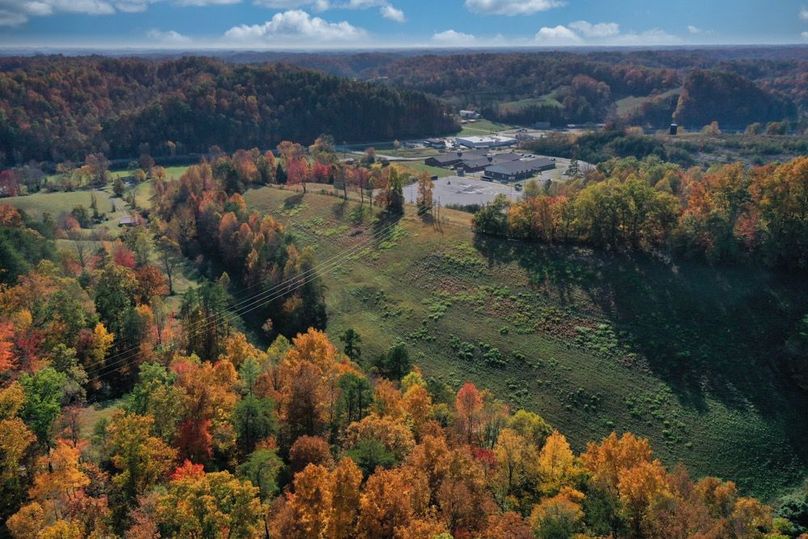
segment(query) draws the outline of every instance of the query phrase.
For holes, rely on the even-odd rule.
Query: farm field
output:
[[[798,483],[808,463],[807,426],[802,416],[807,402],[771,367],[772,350],[782,342],[788,327],[808,306],[805,285],[790,277],[753,269],[719,269],[698,264],[676,266],[654,259],[603,254],[572,248],[546,248],[534,244],[475,238],[469,227],[470,215],[443,209],[447,222],[440,225],[419,219],[411,206],[398,224],[370,222],[369,212],[359,212],[357,204],[331,196],[264,187],[245,194],[249,206],[287,223],[302,243],[313,248],[318,261],[342,254],[347,261],[324,277],[329,318],[328,332],[333,340],[351,326],[361,334],[364,361],[379,355],[401,337],[408,345],[413,359],[425,372],[456,387],[467,379],[490,389],[513,407],[535,410],[568,435],[576,450],[613,430],[632,431],[650,438],[657,454],[669,465],[684,461],[695,476],[712,474],[736,481],[743,492],[769,498]],[[374,231],[383,231],[392,226],[379,240],[370,241]]]

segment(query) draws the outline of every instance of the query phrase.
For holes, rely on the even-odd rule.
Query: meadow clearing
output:
[[[470,214],[443,209],[440,225],[418,215],[409,205],[404,218],[395,223],[378,221],[368,209],[309,187],[308,195],[268,186],[245,194],[249,208],[265,212],[288,224],[301,243],[312,248],[318,261],[342,260],[325,274],[329,334],[335,341],[346,328],[354,328],[362,337],[363,360],[368,361],[402,338],[423,372],[456,387],[468,379],[491,390],[513,407],[535,410],[569,436],[576,449],[612,431],[632,431],[650,438],[657,454],[669,464],[685,461],[695,476],[713,474],[736,481],[743,491],[767,498],[800,481],[808,459],[808,449],[802,441],[808,432],[803,416],[806,398],[795,391],[773,365],[774,353],[794,319],[804,312],[808,301],[804,283],[763,269],[710,267],[699,263],[677,264],[640,255],[630,256],[477,237],[470,230]]]

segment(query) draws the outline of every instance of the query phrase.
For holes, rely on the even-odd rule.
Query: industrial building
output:
[[[428,147],[440,149],[446,149],[446,140],[439,138],[429,138],[424,141],[424,145]]]
[[[492,165],[518,160],[522,157],[520,154],[507,152],[509,153],[490,154],[486,151],[476,150],[447,153],[425,159],[425,164],[432,166],[462,170],[467,173],[483,171],[488,167]]]
[[[517,143],[517,139],[512,137],[493,135],[491,136],[477,136],[457,137],[456,142],[460,145],[470,148],[478,149],[487,148],[493,148],[513,146]]]
[[[504,182],[509,182],[521,180],[529,178],[540,172],[555,169],[556,164],[554,159],[546,158],[545,157],[526,160],[520,160],[501,163],[490,166],[485,169],[484,178]]]

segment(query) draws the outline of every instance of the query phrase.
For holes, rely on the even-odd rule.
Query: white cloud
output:
[[[683,40],[660,29],[656,28],[640,32],[630,32],[622,33],[618,24],[614,23],[603,23],[593,24],[586,21],[576,21],[565,25],[560,25],[553,27],[543,27],[536,33],[534,41],[540,44],[547,45],[569,46],[574,45],[603,45],[644,46],[681,44]]]
[[[115,7],[120,11],[130,13],[136,13],[145,11],[151,3],[159,0],[117,0],[115,3]]]
[[[800,35],[803,40],[808,40],[808,31],[802,31]]]
[[[805,21],[808,21],[808,7],[803,6],[800,10],[799,14],[799,18]]]
[[[678,45],[685,41],[680,37],[670,34],[659,28],[654,28],[640,32],[631,32],[619,35],[608,41],[607,44],[634,46]]]
[[[115,13],[116,9],[111,1],[103,0],[0,0],[0,26],[14,26],[23,24],[33,16],[48,16],[57,12],[86,14],[93,15],[103,15]],[[121,0],[124,4],[133,1],[139,3],[147,0]]]
[[[290,9],[311,8],[317,11],[323,11],[327,10],[332,6],[328,0],[254,0],[254,4],[260,6],[275,9],[289,10]]]
[[[601,38],[614,36],[620,34],[620,26],[616,23],[601,23],[593,24],[587,21],[581,20],[570,23],[569,27],[586,37]]]
[[[156,29],[152,29],[146,33],[149,38],[164,44],[173,44],[177,45],[182,44],[188,44],[192,42],[191,38],[173,30],[163,31]]]
[[[28,18],[25,14],[5,9],[0,9],[0,27],[7,26],[17,26],[27,22]]]
[[[398,22],[405,22],[406,18],[403,10],[397,8],[387,0],[348,0],[347,3],[332,5],[336,8],[353,9],[365,9],[379,7],[379,14],[384,18]]]
[[[436,33],[432,36],[432,41],[448,46],[457,45],[468,45],[474,43],[476,39],[474,35],[458,32],[452,29],[450,29],[445,31]]]
[[[398,22],[405,22],[406,18],[403,11],[393,6],[388,4],[380,8],[380,13],[384,18]]]
[[[22,24],[28,21],[30,17],[41,17],[53,15],[57,13],[68,13],[92,15],[110,15],[118,12],[131,13],[143,12],[152,4],[170,0],[0,0],[0,26],[9,26]],[[234,4],[241,2],[241,0],[171,0],[175,5],[184,6],[200,6]],[[327,0],[316,0],[322,2]]]
[[[536,33],[535,38],[536,41],[543,44],[563,45],[578,44],[582,43],[581,37],[569,28],[563,25],[558,25],[554,27],[543,27]]]
[[[308,45],[313,40],[319,43],[359,41],[366,36],[365,30],[354,26],[345,21],[333,23],[318,17],[313,17],[303,10],[290,10],[281,13],[277,13],[268,21],[263,24],[251,25],[242,25],[231,28],[225,34],[225,39],[242,43],[264,43],[275,40],[297,42],[306,41]]]
[[[561,0],[465,0],[465,5],[471,12],[511,16],[520,15],[528,15],[558,7],[566,4]]]
[[[346,0],[336,3],[331,0],[254,0],[254,4],[268,8],[288,10],[310,8],[315,11],[321,12],[331,9],[345,9],[358,10],[374,8],[379,8],[379,14],[384,18],[398,22],[405,22],[406,18],[403,10],[397,8],[388,0]]]
[[[688,25],[687,27],[689,34],[693,35],[697,35],[703,33],[702,29],[693,25]]]
[[[57,11],[95,15],[111,14],[115,12],[114,7],[109,2],[102,0],[47,0],[43,2],[37,2],[37,9],[43,10],[46,8],[40,4],[48,4],[51,8],[51,13]],[[27,4],[27,1],[22,4]]]

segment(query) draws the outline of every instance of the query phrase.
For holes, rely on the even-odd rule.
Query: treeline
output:
[[[127,158],[145,153],[157,156],[205,152],[215,144],[227,149],[249,146],[271,146],[285,139],[312,141],[323,131],[333,134],[339,142],[386,140],[456,132],[457,124],[441,103],[417,91],[399,90],[378,84],[352,81],[283,65],[234,65],[196,56],[173,60],[90,58],[41,57],[35,58],[4,58],[0,63],[0,151],[6,164],[20,164],[33,160],[58,162],[81,159],[88,153],[102,152],[110,158]]]
[[[651,156],[641,161],[634,158],[610,160],[587,172],[581,180],[569,184],[557,194],[546,193],[531,185],[522,200],[511,203],[502,198],[480,210],[475,216],[474,225],[477,232],[557,243],[582,243],[600,247],[661,250],[683,256],[700,257],[715,261],[755,258],[774,266],[808,269],[808,158],[800,157],[785,163],[749,168],[740,163],[714,166],[705,171],[699,168],[685,169]]]
[[[141,362],[135,387],[114,412],[98,422],[91,440],[84,439],[74,409],[62,404],[71,385],[59,354],[47,353],[36,370],[15,366],[16,349],[11,346],[2,358],[14,367],[2,370],[0,479],[5,525],[14,539],[34,537],[147,537],[422,538],[445,537],[519,538],[594,537],[708,537],[769,538],[794,536],[804,530],[756,499],[741,495],[733,483],[710,477],[692,480],[683,466],[668,470],[655,458],[648,441],[628,433],[608,436],[576,455],[564,436],[534,412],[512,411],[489,392],[467,383],[455,390],[411,367],[405,352],[395,354],[401,378],[388,379],[361,371],[356,333],[351,336],[350,358],[319,331],[309,330],[290,341],[279,337],[266,351],[252,346],[240,332],[221,335],[221,354],[212,361],[178,353]],[[796,521],[803,515],[785,512]]]

